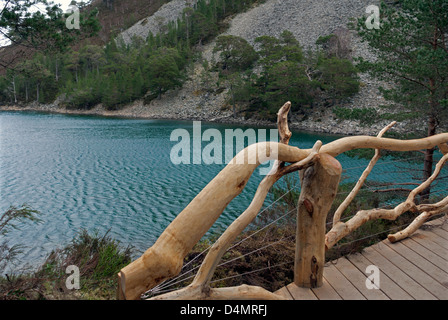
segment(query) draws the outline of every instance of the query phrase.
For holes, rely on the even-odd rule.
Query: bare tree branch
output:
[[[406,211],[418,212],[431,208],[433,213],[428,213],[422,216],[419,220],[426,219],[432,215],[441,211],[445,210],[446,205],[444,201],[432,205],[429,207],[420,207],[415,204],[415,197],[429,186],[437,177],[446,161],[448,161],[448,153],[439,160],[433,173],[428,179],[410,192],[406,200],[392,209],[374,209],[358,211],[355,216],[346,222],[337,222],[326,235],[326,246],[327,250],[348,234],[352,232],[368,221],[376,219],[381,219],[394,220]],[[412,232],[408,231],[415,227],[411,227],[406,233],[396,237],[392,236],[388,240],[402,239],[405,235],[407,236]],[[417,221],[413,226],[418,225]]]
[[[346,198],[341,204],[338,208],[334,214],[333,219],[333,226],[339,222],[342,214],[347,208],[352,201],[356,196],[367,178],[376,163],[380,157],[380,150],[375,148],[375,153],[373,157],[357,182],[355,186]],[[384,133],[396,124],[396,121],[393,121],[378,133],[377,137],[381,137]]]

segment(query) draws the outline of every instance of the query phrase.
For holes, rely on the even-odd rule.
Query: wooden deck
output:
[[[291,300],[424,300],[448,300],[448,217],[441,218],[427,223],[409,238],[393,244],[386,240],[365,249],[360,253],[347,256],[326,264],[324,271],[324,283],[322,287],[310,289],[297,287],[294,282],[276,292]],[[368,265],[376,265],[379,269],[379,289],[367,289],[366,280],[370,273],[365,273]]]

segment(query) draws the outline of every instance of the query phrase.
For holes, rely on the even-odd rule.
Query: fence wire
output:
[[[388,171],[382,170],[381,175],[382,179],[386,175],[386,180],[380,181],[373,179],[366,180],[366,182],[360,191],[379,192],[386,189],[379,187],[381,186],[390,187],[392,182],[394,186],[418,186],[422,181],[412,177],[408,177],[406,181],[397,181],[389,182],[395,178],[397,171],[394,171],[391,165],[398,163],[404,163],[423,158],[420,156],[404,159],[378,162],[373,169],[371,174],[374,172],[375,168],[388,165]],[[181,272],[179,275],[160,284],[143,294],[142,297],[147,298],[156,295],[176,290],[175,286],[196,276],[194,275],[186,276],[201,267],[199,265],[185,272]],[[257,234],[268,228],[297,211],[297,207],[294,207],[278,217],[267,222],[263,226],[259,226],[256,230],[249,235],[238,241],[226,250],[229,251]],[[297,182],[290,188],[259,212],[257,218],[270,211],[275,211],[275,205],[282,205],[281,201],[289,194],[295,190],[300,191],[300,182]],[[431,192],[431,196],[446,196],[448,189],[448,175],[437,178],[431,185],[432,187],[437,186],[439,187]],[[251,251],[241,256],[222,262],[217,266],[222,266],[278,244],[283,242],[292,240],[292,236],[286,237],[282,236],[279,240]],[[291,264],[295,261],[291,260],[239,274],[218,279],[214,279],[211,283],[214,283],[282,266],[287,264]],[[335,245],[335,247],[341,247],[374,237],[398,229],[408,226],[412,221],[411,222],[372,234],[344,243]],[[408,194],[414,188],[406,188],[406,190],[399,190],[407,192],[406,196],[396,198],[392,201],[379,206],[378,209],[382,209],[395,206],[404,201]],[[185,264],[182,270],[188,266],[206,253],[213,245],[212,243],[204,250],[191,260]],[[356,166],[343,169],[343,173],[352,172],[357,169],[365,168],[367,166]],[[346,221],[354,217],[356,214],[348,216],[341,217],[341,221]],[[337,195],[347,195],[352,191],[337,192]],[[351,179],[357,179],[360,177],[351,173]],[[409,174],[413,173],[412,168],[405,168]],[[401,169],[403,168],[395,166],[395,168]],[[445,166],[442,170],[447,171]],[[327,226],[333,223],[328,222]],[[438,162],[435,158],[434,163]],[[388,174],[390,179],[387,179]]]

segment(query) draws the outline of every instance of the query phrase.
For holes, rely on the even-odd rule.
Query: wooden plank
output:
[[[286,287],[283,287],[281,288],[274,292],[274,293],[284,297],[286,301],[287,300],[293,300],[293,298],[289,291]]]
[[[442,217],[437,219],[432,220],[425,222],[425,225],[431,225],[441,227],[445,226],[447,231],[448,231],[448,215],[446,215]]]
[[[390,300],[390,298],[380,290],[372,289],[368,289],[366,285],[366,281],[367,277],[364,272],[367,266],[367,265],[360,270],[349,260],[345,257],[344,257],[337,260],[337,262],[334,266],[348,279],[367,300]]]
[[[410,277],[397,267],[391,262],[377,251],[375,248],[379,244],[372,246],[365,249],[362,254],[375,265],[383,272],[389,276],[399,286],[415,299],[420,300],[436,299],[436,297],[434,296]],[[381,280],[380,285],[381,287]]]
[[[440,236],[436,234],[431,231],[423,230],[421,230],[421,233],[425,235],[433,241],[446,250],[448,250],[448,240],[447,240]]]
[[[312,291],[316,296],[319,300],[342,300],[342,299],[334,289],[328,282],[324,276],[323,281],[323,285],[320,287],[311,289]]]
[[[398,251],[391,248],[395,246],[392,244],[387,246],[384,242],[379,245],[373,247],[376,250],[396,266],[424,288],[433,296],[438,299],[448,299],[448,289],[441,285],[440,283],[430,276],[424,271],[416,266],[411,262],[402,256]]]
[[[324,268],[324,276],[330,284],[336,291],[340,295],[343,300],[367,300],[358,290],[333,264],[330,264]]]
[[[423,228],[409,238],[393,244],[387,240],[364,250],[362,254],[353,254],[340,259],[335,263],[324,268],[323,286],[311,289],[298,287],[294,282],[276,291],[286,299],[307,300],[321,299],[325,300],[358,299],[378,300],[387,299],[401,300],[414,299],[448,299],[448,229],[447,216],[426,223],[430,228]],[[366,267],[373,264],[380,268],[380,290],[368,290],[365,284],[367,277],[365,273]]]
[[[448,261],[448,252],[442,247],[436,243],[432,241],[431,237],[428,236],[428,234],[425,234],[420,231],[419,232],[412,235],[411,239],[415,240],[417,242],[427,249],[444,259]]]
[[[424,270],[427,274],[433,278],[441,284],[444,285],[445,282],[448,282],[448,263],[445,264],[445,268],[440,268],[427,259],[411,249],[402,243],[398,242],[393,244],[386,242],[384,243],[390,247],[394,250],[399,254],[408,260],[422,270]]]
[[[438,255],[429,250],[416,241],[411,237],[400,241],[400,244],[402,244],[426,259],[436,266],[442,269],[443,270],[448,270],[448,261],[444,259]]]
[[[380,290],[372,289],[369,291],[376,292],[381,292],[386,295],[389,299],[394,300],[413,300],[413,297],[411,296],[404,290],[399,286],[385,273],[381,272],[380,275]],[[351,254],[346,258],[355,266],[364,273],[368,266],[374,263],[368,259],[361,253]],[[379,267],[380,271],[381,271],[381,267]]]
[[[285,288],[287,289],[294,300],[317,300],[317,299],[316,295],[312,292],[312,290],[308,288],[298,287],[295,283],[291,283]]]
[[[425,225],[427,224],[438,227],[444,230],[444,231],[448,231],[448,215],[443,216],[443,217],[426,222]]]
[[[447,221],[441,224],[439,224],[439,228],[440,228],[445,231],[448,231],[448,220],[445,220]]]
[[[429,229],[424,229],[427,231],[433,232],[434,233],[446,240],[448,240],[448,231],[442,229],[442,228],[435,226],[434,227]]]

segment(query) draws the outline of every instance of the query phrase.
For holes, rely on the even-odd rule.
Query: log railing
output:
[[[395,121],[382,130],[377,137],[363,136],[345,137],[324,145],[318,140],[312,149],[301,149],[288,145],[291,135],[286,120],[291,106],[288,101],[278,112],[278,125],[280,142],[261,142],[249,146],[237,154],[234,158],[190,203],[172,222],[160,236],[153,246],[140,257],[121,270],[118,275],[117,299],[140,299],[142,294],[166,280],[176,276],[181,270],[184,258],[214,223],[232,199],[241,193],[250,177],[258,165],[268,160],[275,160],[272,170],[260,183],[252,201],[248,207],[226,230],[210,249],[191,284],[184,288],[154,297],[151,299],[282,299],[282,297],[260,287],[244,285],[225,288],[210,288],[210,281],[219,262],[225,252],[240,233],[252,222],[259,212],[270,189],[284,175],[300,170],[302,188],[298,203],[296,245],[294,272],[294,282],[300,287],[316,287],[322,285],[323,269],[326,251],[348,234],[369,220],[378,219],[394,220],[406,211],[422,213],[405,229],[387,237],[392,242],[405,238],[419,228],[427,219],[436,214],[448,211],[448,196],[434,204],[415,204],[415,198],[434,181],[448,158],[448,132],[421,139],[405,140],[382,138],[383,133],[395,124]],[[357,194],[379,157],[382,149],[397,151],[414,151],[438,147],[443,156],[437,164],[432,176],[410,192],[406,200],[392,209],[380,209],[362,210],[346,222],[340,222],[341,214]],[[334,214],[332,229],[326,234],[325,222],[337,191],[342,171],[341,164],[334,158],[339,154],[357,148],[372,148],[376,150],[375,155],[353,189]]]

